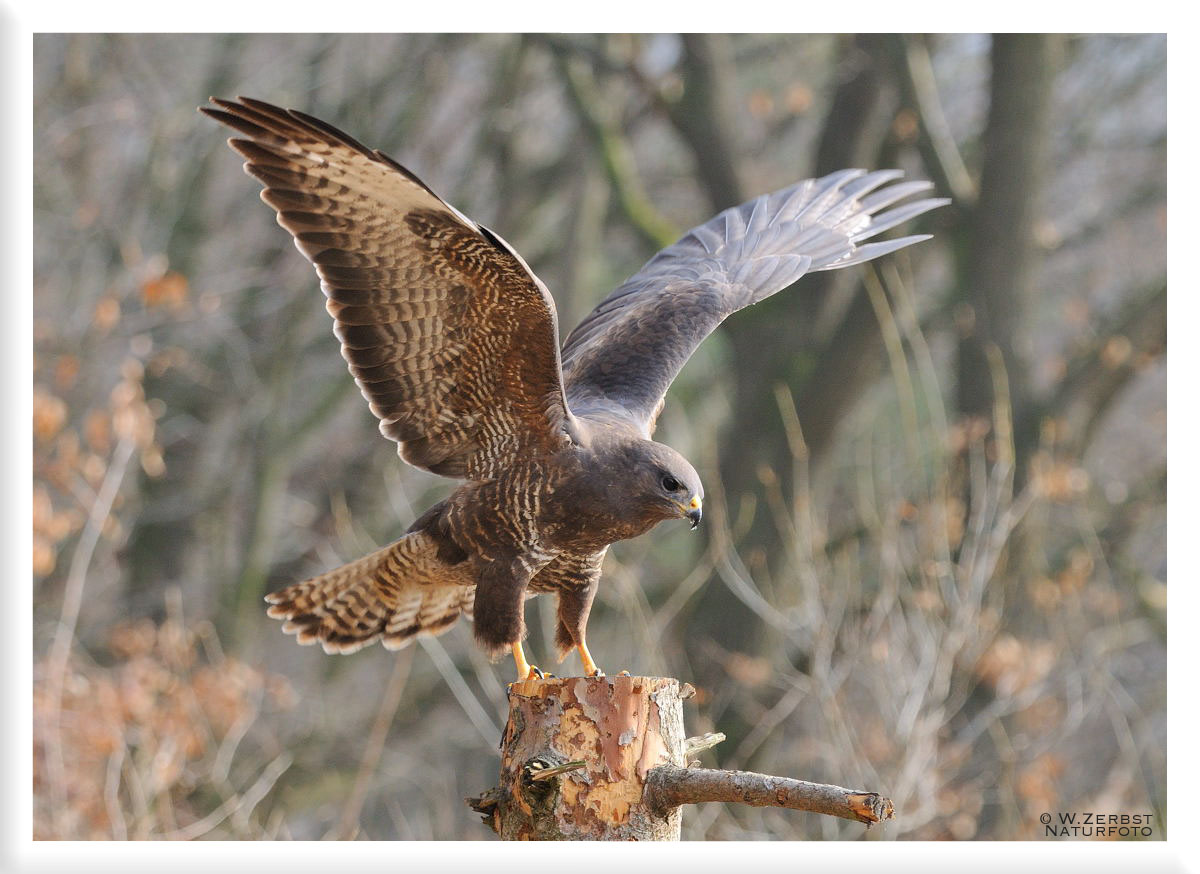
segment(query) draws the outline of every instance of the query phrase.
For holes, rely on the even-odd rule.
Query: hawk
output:
[[[586,645],[585,630],[608,545],[645,533],[666,519],[702,520],[703,486],[693,466],[677,452],[651,439],[668,387],[699,344],[728,316],[789,286],[806,273],[856,265],[928,238],[921,236],[863,242],[948,201],[929,197],[897,205],[932,185],[919,181],[896,183],[900,171],[845,170],[792,185],[722,212],[662,251],[597,306],[561,343],[553,298],[519,254],[497,234],[462,214],[396,161],[313,116],[247,98],[213,99],[201,111],[239,133],[228,144],[246,159],[245,170],[264,184],[261,196],[316,270],[348,367],[386,435],[410,465],[462,481],[451,495],[425,512],[398,541],[344,566],[268,595],[269,613],[303,644],[321,643],[327,653],[349,653],[377,640],[390,650],[446,630],[461,616],[473,617],[475,639],[493,658],[511,651],[520,678],[541,673],[525,659],[523,605],[533,593],[557,594],[556,643],[560,660],[574,648],[587,676],[602,676]]]

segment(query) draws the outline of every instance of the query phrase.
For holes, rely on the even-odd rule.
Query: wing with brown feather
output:
[[[315,118],[243,97],[237,103],[215,99],[201,111],[241,133],[229,145],[246,158],[245,170],[263,183],[262,199],[277,211],[279,224],[291,233],[299,250],[315,265],[349,367],[386,436],[398,442],[401,456],[411,464],[448,476],[484,479],[529,452],[548,452],[564,444],[570,416],[563,391],[556,314],[552,298],[521,258],[500,238],[455,210],[398,163]]]

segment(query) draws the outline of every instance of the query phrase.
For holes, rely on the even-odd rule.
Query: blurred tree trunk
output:
[[[790,492],[794,459],[776,401],[775,385],[792,386],[810,458],[821,455],[830,443],[835,423],[868,383],[872,368],[861,363],[870,358],[869,349],[879,344],[879,335],[866,294],[857,294],[831,340],[818,355],[814,325],[838,278],[832,273],[805,276],[802,289],[786,290],[763,304],[740,313],[722,327],[733,351],[734,412],[724,442],[740,450],[723,452],[720,477],[732,515],[745,494],[759,492],[754,517],[740,545],[752,573],[768,568],[767,556],[778,553],[778,531],[761,495],[758,471],[765,466],[777,475],[785,494]],[[843,38],[837,84],[819,143],[814,173],[821,174],[849,166],[871,164],[886,128],[889,102],[883,99],[887,91],[877,59],[881,54],[874,34]],[[752,650],[761,635],[761,619],[722,585],[709,586],[695,613],[703,636],[713,638],[729,650]],[[744,199],[740,192],[727,203],[713,201],[713,207],[720,210]],[[702,151],[696,150],[702,177],[708,177]],[[684,68],[691,71],[699,66],[695,56]],[[705,184],[710,195],[720,188],[711,182]],[[713,125],[722,131],[731,124]]]
[[[1025,456],[1037,441],[1037,422],[1025,413],[1029,405],[1026,314],[1033,289],[1037,251],[1035,240],[1036,203],[1043,177],[1043,164],[1048,142],[1050,97],[1062,39],[1054,35],[1023,34],[994,36],[991,57],[991,101],[983,145],[984,152],[978,200],[969,222],[969,236],[961,286],[964,297],[955,317],[959,332],[958,357],[957,408],[962,415],[993,422],[995,376],[988,349],[996,348],[1005,370],[1013,421],[1020,424],[1020,433],[1014,433],[1018,470],[1023,469]]]
[[[781,294],[771,309],[758,313],[757,325],[741,318],[729,329],[737,352],[739,387],[737,402],[741,421],[780,421],[773,386],[781,381],[792,388],[810,464],[819,464],[830,447],[839,421],[877,374],[882,351],[878,326],[864,287],[858,282],[845,310],[830,336],[817,336],[814,327],[839,286],[857,281],[853,273],[827,272],[804,276],[801,288]],[[848,167],[875,168],[895,103],[884,76],[884,43],[879,35],[868,34],[846,39],[838,65],[838,83],[819,143],[812,175],[820,176]],[[755,457],[778,473],[786,495],[791,489],[792,454],[783,428],[756,429],[757,440],[769,441]],[[780,334],[775,343],[762,341],[767,322]]]
[[[736,115],[728,85],[735,78],[728,36],[712,34],[686,34],[682,37],[684,48],[682,67],[684,89],[680,99],[670,107],[672,120],[695,154],[701,181],[715,210],[719,211],[742,202],[745,198],[739,175],[734,137]]]
[[[1043,183],[1043,164],[1049,143],[1049,112],[1061,37],[1043,34],[996,34],[992,37],[990,99],[986,126],[981,139],[982,159],[978,196],[960,232],[959,299],[953,315],[958,337],[955,406],[961,418],[989,426],[985,444],[989,460],[1012,464],[1008,492],[1017,495],[1026,479],[1030,455],[1038,443],[1038,420],[1029,382],[1030,344],[1027,319],[1039,261],[1035,233],[1038,197]],[[1047,551],[1038,526],[1020,526],[1009,538],[990,589],[1003,592],[1009,615],[1030,608],[1015,595],[1022,583],[1040,570]],[[966,698],[957,718],[974,720],[997,700],[996,690],[980,683]],[[965,501],[974,516],[986,500],[985,491],[967,477],[963,460]]]

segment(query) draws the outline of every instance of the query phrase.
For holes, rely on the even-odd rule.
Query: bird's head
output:
[[[702,515],[703,489],[699,476],[691,464],[679,453],[667,446],[649,440],[637,442],[632,448],[631,457],[641,505],[647,510],[663,519],[682,517],[691,521],[693,530],[699,525]]]

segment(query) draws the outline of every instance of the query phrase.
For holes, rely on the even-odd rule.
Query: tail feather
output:
[[[296,635],[298,643],[309,645],[320,642],[325,652],[349,654],[380,639],[387,649],[400,649],[420,634],[435,635],[447,630],[464,612],[470,619],[474,598],[474,583],[464,566],[448,565],[438,558],[436,548],[423,532],[415,532],[360,559],[267,596],[269,617],[284,620],[283,631]]]

